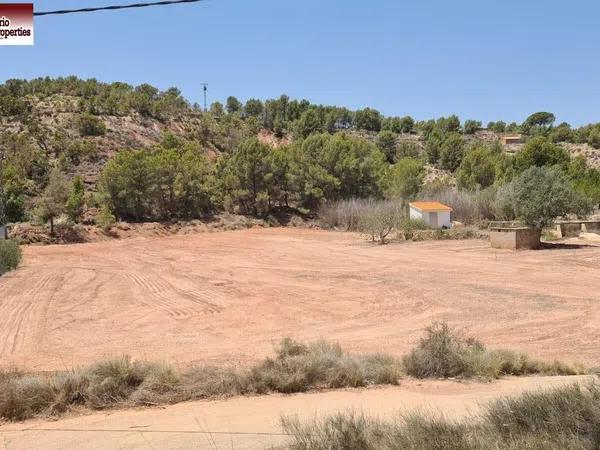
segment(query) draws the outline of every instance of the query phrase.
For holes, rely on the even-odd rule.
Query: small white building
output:
[[[432,228],[451,228],[451,214],[452,208],[436,201],[418,201],[409,203],[410,209],[410,219],[422,220]]]

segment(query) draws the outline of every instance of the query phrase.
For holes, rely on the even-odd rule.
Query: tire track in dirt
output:
[[[198,314],[215,313],[220,312],[222,308],[210,301],[211,297],[209,293],[194,289],[185,289],[177,287],[160,277],[151,278],[137,273],[129,272],[124,275],[138,287],[141,295],[139,297],[141,302],[149,307],[154,308],[158,305],[159,308],[175,319],[186,319]],[[147,301],[144,294],[150,294],[155,301]],[[182,300],[187,300],[183,305]]]
[[[0,332],[0,343],[1,347],[0,356],[5,356],[13,354],[23,346],[26,336],[22,326],[26,323],[30,325],[44,320],[45,314],[50,300],[64,276],[59,275],[55,270],[42,276],[32,287],[27,289],[21,298],[15,298],[3,305],[3,309],[10,308],[15,302],[21,303],[8,314]]]

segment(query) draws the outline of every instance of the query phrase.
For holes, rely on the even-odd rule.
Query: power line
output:
[[[164,0],[164,1],[140,3],[121,5],[117,5],[98,7],[94,7],[77,9],[34,12],[34,16],[61,15],[75,13],[87,13],[92,12],[114,10],[149,7],[156,6],[164,6],[176,4],[194,3],[206,0]]]
[[[72,432],[115,433],[132,433],[161,434],[203,434],[226,435],[239,435],[243,436],[247,435],[260,436],[293,436],[293,434],[272,432],[232,431],[215,431],[193,430],[184,430],[158,429],[152,430],[136,428],[121,429],[83,428],[23,428],[25,429],[7,430],[0,430],[0,434],[4,433],[27,432]]]

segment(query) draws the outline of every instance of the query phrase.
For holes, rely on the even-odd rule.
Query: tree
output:
[[[297,142],[291,147],[290,158],[290,181],[293,191],[298,197],[301,206],[315,210],[323,200],[335,200],[356,197],[356,198],[377,197],[381,195],[381,181],[386,169],[385,156],[377,147],[366,139],[358,138],[342,133],[338,133],[332,136],[328,134],[314,134],[302,141]]]
[[[233,96],[229,96],[226,101],[226,109],[229,114],[237,113],[241,111],[242,107],[241,103],[237,98]]]
[[[589,208],[582,196],[575,192],[564,172],[558,167],[540,167],[534,166],[529,168],[515,178],[510,184],[510,201],[515,212],[515,216],[529,226],[537,229],[541,229],[551,224],[555,218],[569,214],[583,215],[588,212]]]
[[[299,119],[295,122],[295,132],[298,138],[303,139],[314,133],[318,133],[323,131],[323,123],[317,112],[313,109],[304,112]]]
[[[399,125],[401,134],[402,133],[412,133],[414,130],[415,123],[414,119],[410,116],[405,116],[401,118],[400,117]]]
[[[529,130],[535,127],[539,127],[545,129],[547,129],[551,127],[555,120],[554,114],[547,112],[537,112],[532,114],[524,121],[522,126],[525,130]]]
[[[437,120],[436,126],[444,133],[459,132],[460,128],[460,120],[457,115],[452,115],[446,118],[442,117]]]
[[[507,129],[506,123],[503,121],[492,122],[494,121],[488,123],[487,128],[487,129],[496,133],[503,133],[508,130]]]
[[[447,136],[442,145],[440,153],[440,168],[454,172],[461,164],[464,152],[464,141],[460,134],[453,132]]]
[[[496,169],[495,158],[491,151],[484,145],[476,145],[467,151],[456,174],[457,180],[459,187],[467,189],[483,189],[493,184],[495,180]]]
[[[589,145],[590,145],[595,148],[598,149],[600,148],[600,128],[596,126],[590,133],[587,141]]]
[[[359,231],[370,236],[373,241],[379,239],[379,244],[383,245],[387,236],[401,223],[405,216],[403,206],[401,202],[380,202],[373,205],[359,218],[358,225]]]
[[[393,165],[387,174],[384,183],[386,196],[389,198],[401,198],[405,200],[413,200],[422,188],[425,175],[425,169],[421,161],[408,157],[400,159],[395,165]]]
[[[377,132],[381,130],[382,120],[381,114],[376,110],[370,108],[366,108],[361,110],[356,111],[354,121],[355,127],[360,130],[374,131]]]
[[[152,176],[149,155],[145,152],[121,151],[104,166],[98,182],[99,189],[110,209],[118,218],[139,220],[152,217]]]
[[[465,134],[473,134],[480,129],[482,125],[481,121],[471,120],[466,120],[464,123],[464,130]]]
[[[65,212],[65,206],[69,193],[69,189],[67,181],[65,177],[61,171],[55,168],[51,171],[48,184],[45,189],[37,205],[37,216],[44,222],[50,222],[50,234],[54,236],[54,220]]]
[[[270,159],[270,148],[255,138],[244,141],[225,162],[222,171],[222,186],[228,201],[239,208],[241,212],[250,213],[257,215],[261,212],[266,212],[270,207],[269,191],[268,184],[271,172]]]
[[[426,142],[425,149],[427,156],[428,162],[431,164],[437,164],[439,160],[442,146],[444,141],[442,133],[436,128],[428,136]]]
[[[13,165],[2,162],[2,152],[0,149],[0,225],[4,225],[7,222],[18,222],[23,219],[25,212],[25,201],[24,196],[26,192],[26,181],[24,178]]]
[[[408,115],[404,117],[392,117],[383,119],[382,124],[382,129],[391,131],[398,134],[403,133],[412,133],[414,129],[415,123],[414,119]]]
[[[223,107],[222,103],[218,102],[213,102],[210,106],[210,113],[217,118],[218,118],[222,117],[225,113],[224,107]]]
[[[66,207],[66,212],[68,216],[73,222],[78,223],[82,216],[83,216],[83,212],[85,200],[85,190],[83,181],[80,176],[76,176],[73,180],[70,192],[67,200]]]
[[[387,161],[391,164],[395,163],[396,157],[396,140],[397,136],[394,132],[387,130],[383,130],[378,134],[377,141],[378,147],[382,150],[386,157]]]
[[[550,166],[559,164],[563,165],[568,163],[570,159],[568,152],[558,145],[551,142],[546,138],[542,136],[538,136],[529,140],[513,159],[516,171],[523,171],[532,166]]]
[[[246,103],[244,109],[245,114],[248,116],[256,117],[260,116],[263,112],[264,109],[263,104],[260,100],[254,99],[249,99]]]
[[[548,136],[551,141],[556,143],[559,142],[572,142],[574,137],[573,131],[571,127],[568,123],[564,122],[553,129]]]

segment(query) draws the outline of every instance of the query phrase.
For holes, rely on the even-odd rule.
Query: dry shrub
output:
[[[300,344],[290,339],[283,339],[275,359],[268,359],[251,369],[248,375],[252,387],[259,393],[263,393],[271,391],[289,393],[306,391],[312,389],[351,387],[359,387],[376,384],[397,384],[400,377],[400,364],[396,359],[388,356],[374,355],[360,355],[352,356],[344,353],[338,344],[321,341],[308,345]]]
[[[0,418],[16,421],[43,415],[61,414],[78,405],[92,409],[103,409],[113,407],[133,405],[159,405],[191,400],[251,394],[304,392],[313,389],[355,387],[377,384],[397,384],[400,377],[400,362],[391,356],[381,355],[347,355],[339,345],[321,341],[308,345],[284,338],[274,358],[270,358],[244,371],[203,366],[193,367],[180,374],[168,365],[131,360],[127,357],[111,359],[77,371],[58,373],[46,376],[38,375],[26,375],[16,372],[0,373]]]
[[[281,421],[283,430],[291,436],[291,442],[285,447],[298,450],[360,449],[365,450],[395,450],[399,449],[418,450],[484,450],[488,449],[507,450],[527,450],[565,449],[594,450],[600,448],[600,385],[596,381],[584,387],[573,385],[550,390],[524,394],[518,397],[501,399],[490,404],[483,412],[460,421],[452,421],[440,416],[417,413],[399,415],[387,421],[369,418],[351,411],[313,420],[304,424],[294,417],[283,417]]]
[[[4,240],[0,236],[0,275],[17,268],[20,262],[22,257],[22,253],[20,248],[17,242],[10,240]]]
[[[358,220],[358,231],[371,237],[373,241],[378,240],[380,244],[384,244],[387,237],[393,230],[398,228],[402,222],[406,220],[406,214],[405,209],[401,202],[393,202],[381,202],[374,204],[372,208],[364,212]]]
[[[600,444],[600,385],[596,381],[584,387],[577,384],[545,391],[524,394],[519,397],[501,399],[488,406],[485,416],[486,422],[493,431],[505,437],[519,437],[530,433],[571,435],[575,435],[593,445],[588,448],[599,448]]]
[[[487,350],[485,346],[477,340],[466,336],[450,328],[446,322],[432,324],[426,330],[425,335],[411,352],[403,358],[404,369],[407,374],[420,378],[478,377],[492,379],[505,375],[522,375],[535,374],[558,375],[573,375],[583,373],[584,368],[559,362],[545,362],[531,359],[526,355],[507,350]]]
[[[423,200],[433,200],[438,201],[449,206],[453,209],[452,214],[453,220],[469,225],[483,226],[491,220],[497,220],[496,203],[496,191],[493,187],[479,191],[465,191],[450,187],[442,187],[429,190],[425,190],[419,194],[419,198]]]
[[[402,207],[401,201],[395,200],[356,199],[355,199],[343,200],[326,204],[321,207],[318,214],[323,223],[332,228],[337,228],[346,231],[360,231],[360,225],[361,219],[371,213],[385,209],[390,210],[396,210]]]

